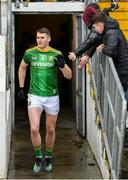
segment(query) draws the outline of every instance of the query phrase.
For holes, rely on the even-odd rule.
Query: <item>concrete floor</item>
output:
[[[76,129],[75,117],[71,108],[62,108],[58,118],[56,133],[56,141],[54,149],[53,166],[53,170],[51,173],[47,173],[42,170],[41,174],[39,176],[35,176],[32,171],[32,168],[34,160],[34,154],[30,138],[29,131],[29,125],[27,117],[25,112],[20,110],[22,108],[17,108],[16,114],[16,118],[15,129],[13,133],[10,164],[8,174],[8,179],[102,179],[102,177],[99,169],[95,159],[89,145],[87,141],[79,136]],[[42,137],[45,132],[44,127],[44,123],[41,123],[41,131]],[[44,140],[42,140],[43,150],[44,148]],[[44,122],[44,118],[42,118],[42,122]]]

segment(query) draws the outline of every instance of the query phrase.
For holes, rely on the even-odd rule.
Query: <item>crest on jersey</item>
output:
[[[53,61],[54,57],[53,56],[49,56],[48,60],[51,61]]]

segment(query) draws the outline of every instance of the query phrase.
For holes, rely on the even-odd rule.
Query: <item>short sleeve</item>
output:
[[[57,55],[58,54],[59,55],[63,55],[61,51],[58,51]]]
[[[30,62],[30,56],[28,51],[27,50],[24,54],[23,59],[26,64],[29,64]]]

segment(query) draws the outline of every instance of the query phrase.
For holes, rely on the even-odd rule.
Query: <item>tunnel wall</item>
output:
[[[7,80],[7,75],[9,78],[9,74],[7,72],[9,65],[8,67],[8,63],[11,63],[8,60],[8,46],[7,35],[8,29],[7,31],[8,24],[7,15],[8,9],[7,11],[8,5],[8,1],[6,0],[1,0],[1,26],[0,45],[0,179],[5,179],[7,178],[7,174],[9,161],[10,151],[11,135],[13,123],[13,110],[12,99],[11,86],[11,82],[8,78]],[[10,82],[10,84],[7,85],[7,82]]]
[[[4,36],[0,36],[0,55],[1,53],[0,60],[0,178],[6,178],[7,176],[7,172],[9,160],[10,147],[11,135],[11,131],[12,127],[11,122],[11,100],[10,89],[9,87],[7,91],[6,88],[6,37]]]

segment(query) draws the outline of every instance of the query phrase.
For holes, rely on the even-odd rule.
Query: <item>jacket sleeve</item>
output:
[[[100,40],[102,40],[100,35],[93,31],[92,30],[88,36],[88,38],[79,46],[81,47],[79,47],[73,51],[77,57],[83,54],[84,53],[86,53],[84,52],[91,48],[96,44],[100,44],[98,43],[102,41]]]
[[[118,51],[117,53],[118,38],[117,31],[114,29],[110,29],[112,30],[108,30],[105,37],[105,43],[104,41],[105,47],[102,51],[104,54],[110,57],[114,57],[117,56]]]
[[[95,52],[97,47],[98,46],[93,45],[95,46],[93,46],[85,52],[85,55],[87,55],[91,58]]]

